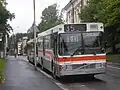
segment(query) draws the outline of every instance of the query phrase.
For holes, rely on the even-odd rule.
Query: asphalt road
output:
[[[69,90],[120,90],[120,70],[117,71],[116,69],[107,68],[106,74],[96,75],[94,79],[92,79],[84,77],[80,77],[68,78],[69,80],[64,81],[66,82],[61,82],[67,87],[68,87]]]
[[[61,90],[52,80],[43,74],[39,72],[34,70],[34,69],[27,61],[19,59],[15,59],[14,57],[9,56],[7,61],[6,63],[6,67],[5,72],[6,78],[5,82],[0,89],[1,90]]]
[[[40,70],[36,71],[34,71],[34,69],[32,65],[28,63],[25,57],[19,57],[16,59],[12,58],[14,57],[9,57],[9,60],[7,61],[6,70],[6,81],[4,85],[2,86],[2,90],[36,90],[62,90],[60,89],[67,90],[120,90],[120,67],[117,67],[120,65],[118,65],[119,63],[115,65],[111,64],[109,64],[106,70],[106,74],[104,74],[96,75],[95,78],[91,79],[91,78],[81,76],[77,77],[65,77],[65,79],[61,81],[53,79],[49,74],[45,73],[44,72]]]

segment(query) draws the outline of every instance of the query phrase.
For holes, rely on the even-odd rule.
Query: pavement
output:
[[[12,57],[13,56],[8,56],[8,59],[6,63],[5,74],[6,75],[5,78],[6,76],[5,83],[1,86],[0,90],[61,90],[51,79],[39,72],[34,70],[34,67],[30,66],[32,65],[30,64],[26,61],[21,59]]]
[[[27,59],[26,56],[20,56],[16,59],[13,57],[9,56],[7,61],[6,68],[6,78],[5,82],[0,89],[1,90],[120,90],[120,67],[117,65],[113,65],[113,63],[109,64],[109,62],[106,69],[106,74],[103,74],[95,75],[95,78],[90,78],[78,76],[79,77],[65,77],[65,79],[61,81],[53,79],[51,75],[50,74],[43,71],[39,69],[38,71],[35,71],[33,65],[30,64]],[[118,64],[120,63],[116,63]]]

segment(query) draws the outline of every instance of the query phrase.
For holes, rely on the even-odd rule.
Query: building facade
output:
[[[86,5],[88,4],[88,0],[70,0],[70,2],[63,8],[63,12],[64,10],[66,14],[66,23],[80,23],[81,21],[79,17],[79,13],[80,13],[82,8]]]

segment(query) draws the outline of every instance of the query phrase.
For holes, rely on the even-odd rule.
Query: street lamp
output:
[[[33,23],[34,27],[33,29],[34,33],[34,61],[35,65],[34,63],[35,67],[35,70],[37,70],[37,66],[36,62],[37,64],[36,59],[36,31],[35,26],[36,22],[35,18],[36,20],[35,15],[35,0],[33,0],[33,4],[34,16],[34,25]]]

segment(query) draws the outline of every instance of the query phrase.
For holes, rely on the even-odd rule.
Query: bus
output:
[[[52,72],[53,77],[60,77],[70,75],[89,75],[93,76],[97,74],[100,74],[105,73],[106,63],[106,54],[104,48],[102,37],[102,36],[104,32],[104,28],[103,23],[81,23],[79,24],[61,24],[43,32],[38,34],[37,40],[38,50],[38,63],[41,65],[42,69],[44,68]]]
[[[30,63],[35,64],[34,55],[34,39],[30,39],[27,43],[26,48],[27,46],[27,59]],[[38,58],[38,52],[37,49],[38,51],[37,47],[38,48],[36,44],[36,61]],[[36,43],[37,43],[37,42],[36,41]]]
[[[30,39],[27,43],[27,58],[29,62],[34,63],[34,43],[33,39]]]

